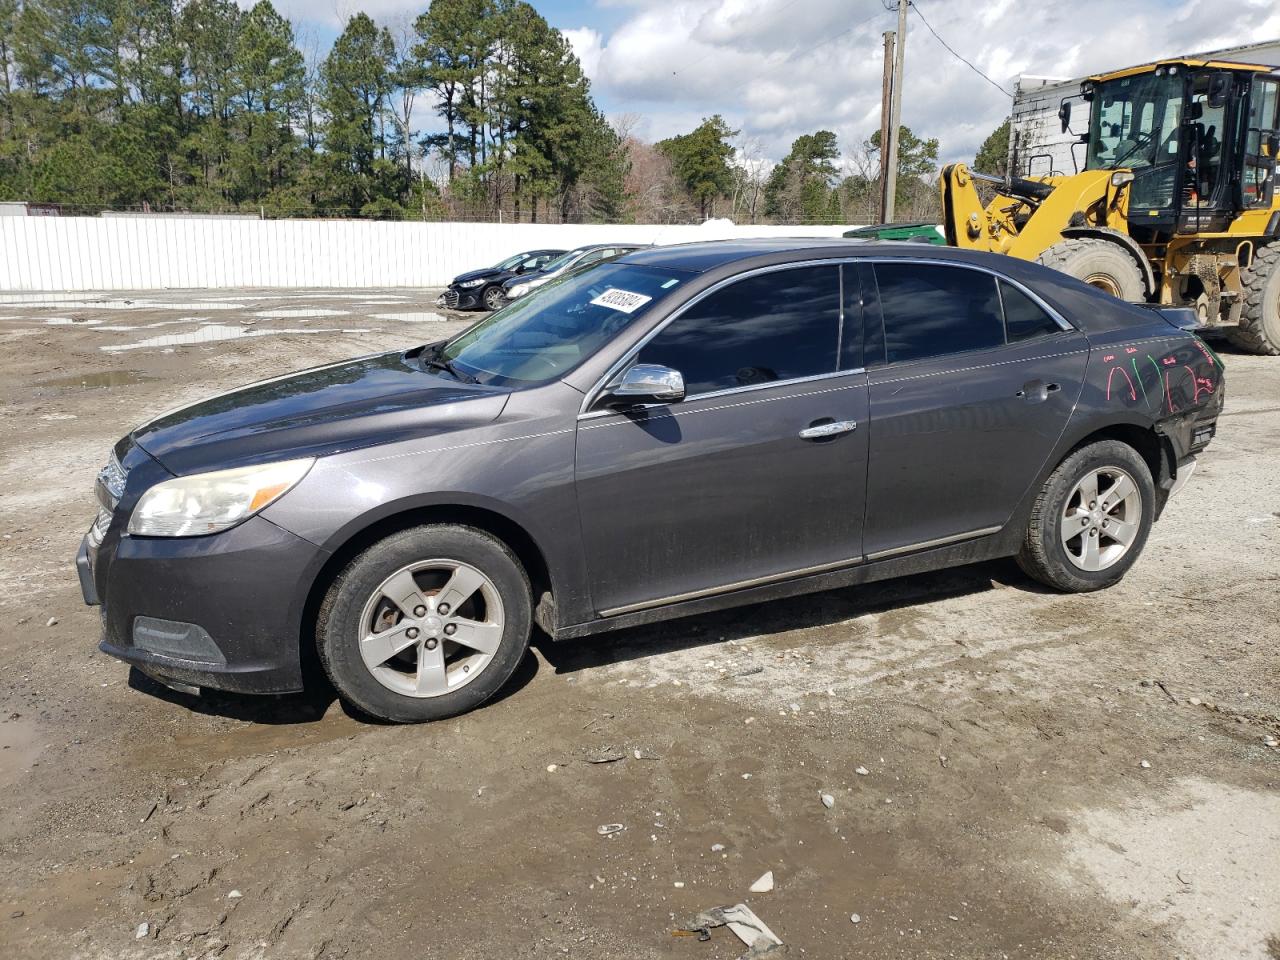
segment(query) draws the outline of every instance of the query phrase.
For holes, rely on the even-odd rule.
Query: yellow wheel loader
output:
[[[944,168],[940,179],[946,243],[1039,261],[1131,301],[1192,307],[1204,326],[1222,326],[1239,346],[1259,354],[1280,355],[1280,198],[1274,189],[1280,148],[1280,69],[1272,66],[1180,58],[1090,77],[1082,85],[1080,97],[1089,104],[1088,130],[1072,145],[1084,148],[1083,169],[1073,174],[1029,178],[980,174],[956,163]],[[1070,132],[1072,99],[1067,98],[1058,111],[1064,133]],[[998,194],[987,204],[979,197],[978,184],[988,184]]]

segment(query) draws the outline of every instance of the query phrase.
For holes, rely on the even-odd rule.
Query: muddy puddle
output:
[[[106,352],[120,352],[138,349],[163,348],[211,343],[268,336],[333,333],[366,333],[366,329],[339,330],[331,328],[323,329],[256,329],[246,326],[233,326],[218,324],[207,324],[194,331],[154,337],[133,343],[104,345],[99,348]]]
[[[16,784],[25,777],[44,749],[44,744],[39,741],[39,732],[35,724],[21,719],[12,719],[0,723],[0,790],[6,790]]]
[[[155,377],[147,375],[135,370],[111,370],[44,379],[37,382],[37,387],[59,389],[63,388],[96,389],[106,389],[155,381]]]
[[[422,322],[443,322],[450,319],[438,313],[427,311],[413,311],[411,312],[400,312],[371,314],[374,319],[415,323]]]

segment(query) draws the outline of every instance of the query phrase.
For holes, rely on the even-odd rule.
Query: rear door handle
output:
[[[857,421],[832,421],[834,422],[821,423],[810,426],[799,433],[800,438],[809,440],[829,438],[854,431],[857,425]]]
[[[1047,399],[1050,394],[1061,389],[1060,383],[1045,383],[1039,380],[1032,380],[1024,384],[1022,389],[1016,393],[1015,397],[1032,402],[1041,402]]]

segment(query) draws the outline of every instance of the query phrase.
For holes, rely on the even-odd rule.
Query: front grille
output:
[[[457,309],[460,296],[459,291],[452,289],[447,289],[438,299],[438,304],[448,309]]]

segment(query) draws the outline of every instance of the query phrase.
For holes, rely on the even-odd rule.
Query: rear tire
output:
[[[1238,326],[1228,331],[1231,343],[1254,354],[1275,356],[1280,355],[1280,243],[1273,243],[1257,250],[1250,268],[1243,272],[1242,281],[1244,302]]]
[[[375,718],[404,723],[443,719],[474,709],[493,697],[510,677],[529,647],[532,605],[529,579],[513,553],[500,541],[478,529],[457,525],[433,524],[400,531],[370,546],[345,568],[331,586],[317,616],[316,635],[321,665],[342,698]]]
[[[1133,448],[1116,440],[1094,442],[1070,454],[1050,475],[1036,499],[1017,561],[1024,572],[1037,581],[1063,592],[1089,592],[1116,584],[1137,560],[1147,540],[1154,517],[1156,491],[1148,465]]]
[[[1143,302],[1146,298],[1145,282],[1140,267],[1131,254],[1116,243],[1096,238],[1079,238],[1060,241],[1043,252],[1038,259],[1041,264],[1068,274],[1128,302]]]

